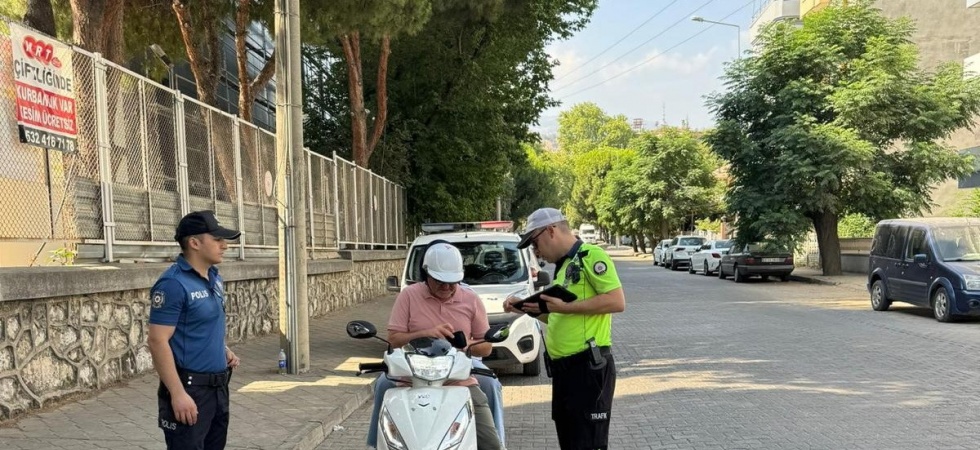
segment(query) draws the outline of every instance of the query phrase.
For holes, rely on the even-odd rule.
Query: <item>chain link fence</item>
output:
[[[227,256],[241,258],[277,256],[278,239],[277,159],[275,135],[78,48],[71,48],[77,139],[75,151],[51,150],[22,143],[16,114],[18,92],[13,69],[13,45],[8,19],[0,18],[0,200],[6,211],[0,218],[0,241],[70,241],[79,245],[80,258],[106,261],[165,258],[173,253],[173,233],[179,218],[193,210],[213,210],[223,225],[243,230],[243,239]],[[402,187],[334,155],[329,158],[307,150],[308,197],[301,200],[307,202],[308,246],[315,250],[367,247],[401,247],[406,245],[404,194]]]

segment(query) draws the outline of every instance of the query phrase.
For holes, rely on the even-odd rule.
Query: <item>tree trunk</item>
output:
[[[218,37],[213,27],[209,26],[210,22],[209,8],[205,7],[200,11],[202,17],[198,18],[199,22],[204,24],[199,31],[203,34],[203,39],[208,55],[202,55],[197,46],[198,37],[194,35],[195,25],[185,3],[180,0],[173,0],[172,8],[176,16],[187,55],[190,67],[195,79],[198,100],[210,105],[215,104],[216,94],[218,60],[214,58],[220,55]]]
[[[248,72],[248,55],[246,40],[251,19],[250,10],[251,0],[239,0],[238,8],[236,12],[236,30],[235,37],[237,66],[238,70],[239,97],[238,102],[240,116],[244,121],[252,122],[252,109],[258,90],[264,87],[275,74],[275,50],[253,80]]]
[[[27,0],[26,11],[23,20],[26,25],[51,36],[56,36],[56,25],[51,0]]]
[[[382,38],[377,77],[377,113],[373,125],[373,131],[371,141],[367,148],[365,158],[365,165],[374,151],[383,133],[386,122],[387,112],[387,98],[386,85],[388,60],[390,53],[390,36],[386,34]]]
[[[359,33],[355,32],[344,35],[340,38],[348,71],[348,83],[351,113],[352,141],[353,157],[355,164],[367,168],[369,155],[367,151],[366,112],[364,107],[363,82],[359,37]]]
[[[832,276],[841,275],[842,271],[840,251],[840,244],[838,234],[838,217],[837,213],[823,212],[811,216],[817,235],[819,251],[823,273],[826,276]]]
[[[642,253],[646,253],[646,240],[645,235],[641,234],[638,236],[634,237],[634,251],[636,251],[636,244],[638,241],[640,249]]]

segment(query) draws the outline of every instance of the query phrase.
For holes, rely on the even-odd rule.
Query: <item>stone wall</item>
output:
[[[168,265],[162,264],[58,268],[0,269],[0,420],[40,407],[69,395],[85,393],[153,369],[146,341],[149,309],[149,289],[156,278]],[[344,252],[345,259],[309,261],[309,295],[311,316],[316,317],[337,309],[352,306],[385,293],[384,277],[399,274],[404,262],[404,251],[374,252]],[[278,329],[278,266],[274,263],[224,263],[221,268],[226,290],[227,340],[234,344]]]

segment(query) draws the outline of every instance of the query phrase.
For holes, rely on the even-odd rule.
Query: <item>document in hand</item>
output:
[[[576,295],[570,291],[559,285],[553,285],[544,290],[530,296],[518,302],[514,303],[515,308],[522,309],[524,304],[530,303],[534,303],[538,305],[542,314],[548,314],[547,302],[546,302],[541,299],[541,295],[545,295],[558,298],[567,303],[573,302],[577,299]]]

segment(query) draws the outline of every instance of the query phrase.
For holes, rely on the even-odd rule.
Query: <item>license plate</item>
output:
[[[784,258],[762,258],[762,262],[765,263],[779,263],[784,261]]]

